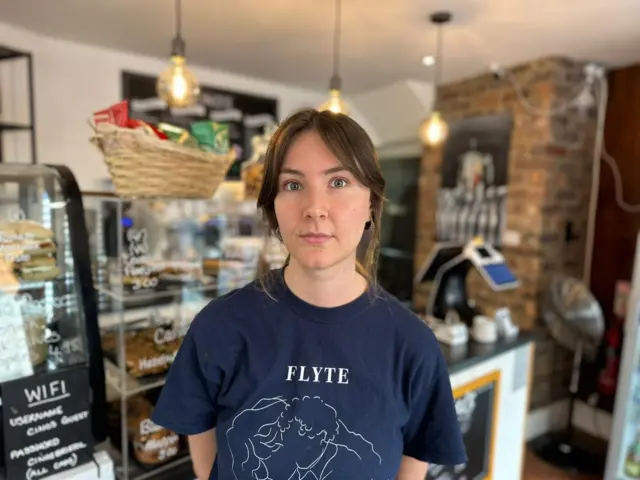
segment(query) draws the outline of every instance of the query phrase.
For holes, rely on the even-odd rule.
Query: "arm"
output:
[[[198,480],[206,480],[209,478],[217,453],[216,429],[215,428],[202,433],[188,436],[189,447],[194,471]]]
[[[215,431],[218,411],[217,398],[222,373],[217,361],[222,355],[210,355],[206,345],[199,344],[196,340],[218,338],[208,331],[208,318],[198,315],[191,325],[170,368],[165,384],[162,388],[151,419],[156,424],[187,437],[192,456],[193,469],[198,478],[205,480],[210,476],[217,450]],[[213,351],[220,352],[217,345],[212,345]]]
[[[428,467],[428,463],[404,455],[401,460],[400,468],[396,477],[396,480],[423,480],[426,478]]]
[[[467,462],[465,448],[458,420],[447,367],[434,334],[430,332],[425,340],[426,346],[417,354],[411,367],[410,392],[408,398],[411,415],[403,429],[404,446],[401,472],[406,470],[407,476],[401,478],[412,479],[418,477],[409,477],[408,472],[418,471],[418,465],[422,464],[422,469],[426,469],[427,464],[435,464],[445,466],[453,466]]]

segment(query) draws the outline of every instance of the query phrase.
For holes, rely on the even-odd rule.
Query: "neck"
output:
[[[355,270],[355,262],[345,262],[345,265],[337,265],[327,270],[319,271],[304,268],[292,258],[284,271],[284,275],[287,286],[297,297],[312,305],[328,308],[344,305],[354,300],[363,294],[368,285],[367,280]]]

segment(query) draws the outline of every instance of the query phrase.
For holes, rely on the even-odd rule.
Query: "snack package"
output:
[[[126,99],[103,110],[93,113],[93,120],[95,125],[98,125],[102,123],[107,123],[122,127],[128,127],[129,116],[128,111],[129,103]]]
[[[168,139],[176,143],[187,146],[197,148],[200,146],[196,138],[191,135],[188,130],[166,123],[159,123],[157,127],[159,131],[163,133]]]
[[[164,140],[168,139],[167,135],[152,125],[140,120],[130,118],[128,108],[130,103],[126,99],[105,109],[94,113],[93,120],[95,125],[107,123],[123,128],[136,129],[140,129],[150,135],[155,136],[160,139]]]
[[[263,169],[264,165],[264,157],[269,140],[265,143],[263,135],[257,135],[252,138],[252,147],[253,153],[252,158],[242,164],[241,176],[245,186],[245,198],[257,198],[263,181],[264,173]]]
[[[230,148],[229,133],[229,129],[228,125],[212,121],[199,121],[191,124],[191,133],[198,140],[201,150],[222,154],[228,153]]]
[[[264,133],[252,137],[252,156],[248,161],[243,163],[242,167],[241,176],[245,186],[245,198],[257,199],[260,190],[262,185],[264,174],[264,160],[271,138],[277,127],[274,123],[265,127]]]
[[[162,140],[167,140],[168,136],[163,132],[154,126],[143,121],[135,119],[128,119],[127,124],[127,128],[136,129],[142,129],[146,133],[150,135],[155,136]]]

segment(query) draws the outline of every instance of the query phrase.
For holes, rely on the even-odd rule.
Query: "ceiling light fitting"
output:
[[[186,65],[185,48],[185,43],[181,35],[181,0],[175,0],[176,35],[172,42],[170,65],[165,71],[161,73],[157,80],[156,87],[157,93],[167,104],[170,108],[182,108],[194,105],[197,101],[199,96],[200,90],[199,84],[195,76]]]
[[[424,56],[422,60],[423,65],[428,66],[432,66],[434,65],[436,61],[434,56],[430,55],[426,55],[428,56]]]
[[[502,66],[498,63],[493,62],[495,63],[491,63],[489,67],[491,72],[496,80],[498,80],[502,79],[506,76],[506,72]]]
[[[422,142],[425,146],[438,146],[444,141],[448,133],[448,126],[438,110],[433,109],[430,117],[421,124],[419,131],[419,135]],[[443,49],[442,30],[443,26],[451,21],[452,17],[451,12],[441,11],[433,13],[429,17],[429,21],[436,26],[437,31],[436,44],[436,52],[434,82],[434,107],[436,103],[437,87],[441,84],[443,67]]]

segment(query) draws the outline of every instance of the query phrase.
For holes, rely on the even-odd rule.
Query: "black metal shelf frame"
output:
[[[30,131],[31,155],[32,164],[37,164],[35,117],[34,79],[33,58],[31,53],[14,49],[6,46],[0,45],[0,61],[9,61],[19,59],[25,59],[26,63],[28,83],[28,94],[30,123],[25,125],[8,122],[0,122],[0,163],[3,163],[2,140],[1,135],[6,131]]]

